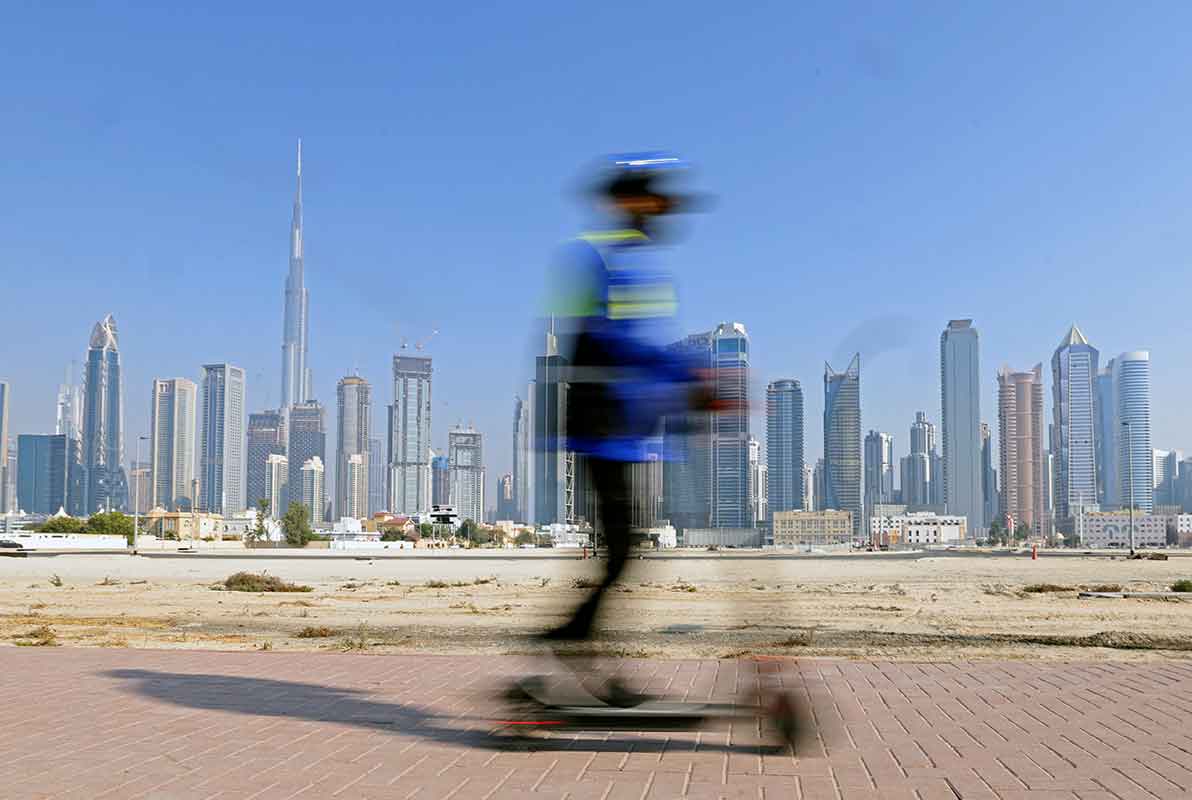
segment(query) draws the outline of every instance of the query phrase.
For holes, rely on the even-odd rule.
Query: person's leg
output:
[[[624,462],[590,459],[588,465],[599,506],[604,540],[608,551],[604,578],[588,597],[576,610],[568,623],[549,632],[547,638],[564,640],[581,640],[589,637],[603,596],[617,580],[625,567],[630,552],[630,512],[627,476],[628,468]]]

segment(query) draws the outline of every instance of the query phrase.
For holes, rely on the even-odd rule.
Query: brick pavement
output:
[[[956,800],[1121,800],[1192,797],[1192,662],[1043,664],[1027,662],[910,664],[817,660],[771,662],[626,660],[618,666],[652,689],[692,698],[725,698],[756,683],[759,673],[808,699],[816,733],[794,753],[765,751],[757,724],[738,723],[729,729],[673,734],[559,734],[519,747],[490,736],[496,686],[533,665],[525,658],[70,649],[2,649],[0,657],[0,798],[154,798],[219,800],[337,798],[644,800],[650,798],[795,798]]]

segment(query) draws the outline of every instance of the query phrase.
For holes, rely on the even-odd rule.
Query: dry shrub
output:
[[[328,638],[336,635],[336,631],[330,627],[324,626],[308,626],[299,631],[296,635],[297,638],[307,639],[320,638]]]
[[[246,572],[238,572],[228,577],[223,584],[226,590],[255,593],[268,592],[307,592],[314,591],[312,587],[288,583],[277,577],[265,573],[257,574]]]

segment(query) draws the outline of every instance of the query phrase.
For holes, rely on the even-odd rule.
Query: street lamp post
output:
[[[1128,483],[1129,489],[1129,550],[1132,557],[1135,555],[1135,542],[1134,509],[1135,502],[1134,491],[1133,454],[1132,439],[1132,429],[1130,421],[1123,421],[1122,425],[1126,428],[1127,434],[1128,464],[1129,479]]]
[[[137,550],[139,519],[139,493],[141,478],[138,474],[134,488],[134,527],[132,541],[132,552],[135,556]],[[141,458],[141,442],[149,440],[149,436],[138,436],[136,448],[137,457],[136,466],[137,469],[143,469]]]

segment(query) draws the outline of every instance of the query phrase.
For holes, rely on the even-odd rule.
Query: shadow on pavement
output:
[[[229,675],[178,673],[136,669],[115,669],[101,674],[131,682],[131,691],[160,702],[189,708],[351,725],[372,730],[390,731],[447,745],[499,750],[580,751],[628,750],[651,753],[684,748],[689,744],[669,742],[664,738],[643,740],[635,735],[597,739],[555,738],[522,739],[494,735],[492,718],[458,715],[442,716],[414,705],[389,703],[370,698],[366,691],[314,684]],[[709,743],[702,740],[695,749],[706,752],[758,753],[767,751],[766,746]]]

